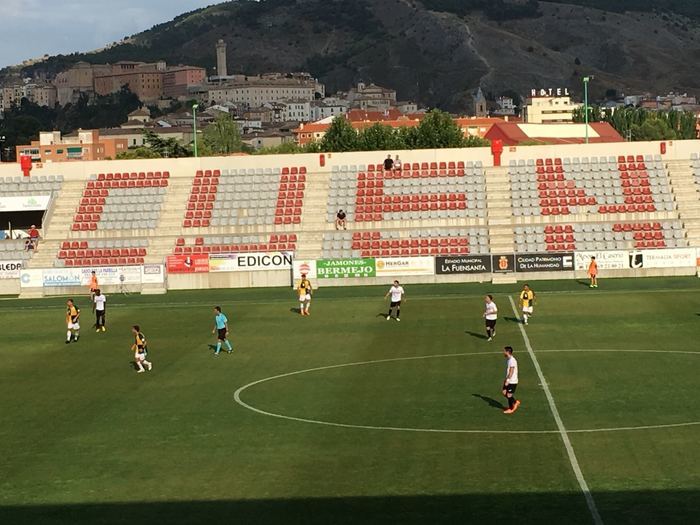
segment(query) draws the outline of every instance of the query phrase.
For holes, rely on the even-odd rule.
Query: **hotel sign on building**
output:
[[[569,97],[570,95],[568,88],[532,88],[530,94],[531,98],[542,97]]]

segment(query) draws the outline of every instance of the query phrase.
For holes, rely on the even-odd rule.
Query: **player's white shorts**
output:
[[[523,313],[532,314],[533,312],[533,306],[528,306],[530,307],[523,307],[522,309]]]
[[[308,294],[304,295],[300,295],[299,297],[299,301],[302,302],[310,302],[311,300],[311,294]]]
[[[145,354],[137,353],[135,355],[135,360],[138,362],[142,362],[146,360],[146,356]]]
[[[68,330],[79,330],[80,328],[79,322],[74,322],[76,323],[70,322],[67,325]]]

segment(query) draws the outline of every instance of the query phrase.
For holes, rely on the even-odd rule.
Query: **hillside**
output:
[[[92,62],[164,59],[171,63],[193,63],[211,68],[215,65],[214,44],[221,37],[229,44],[229,71],[253,74],[269,71],[308,70],[327,84],[328,92],[346,88],[362,79],[397,88],[400,99],[409,99],[455,111],[465,110],[477,85],[494,95],[510,89],[525,94],[531,87],[562,86],[580,92],[580,76],[594,73],[593,94],[602,94],[608,89],[627,92],[661,92],[676,90],[700,93],[700,80],[691,67],[700,62],[700,30],[696,1],[674,0],[614,2],[615,13],[594,8],[609,3],[598,0],[578,0],[547,2],[532,0],[263,0],[259,2],[243,0],[221,4],[192,12],[132,37],[129,42],[97,53],[55,58],[30,68],[51,74],[80,59]],[[639,9],[628,13],[622,8]]]

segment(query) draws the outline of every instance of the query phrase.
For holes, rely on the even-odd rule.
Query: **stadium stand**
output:
[[[658,211],[671,211],[675,209],[673,196],[660,156],[627,155],[603,157],[544,158],[523,160],[511,160],[508,169],[512,187],[513,212],[515,216],[566,215],[581,213],[591,214],[634,213],[652,213]]]
[[[297,234],[273,234],[271,235],[231,235],[203,236],[186,238],[182,237],[177,238],[173,253],[176,255],[185,254],[243,252],[288,251],[296,250]]]
[[[47,195],[55,197],[61,189],[63,182],[63,176],[59,175],[40,175],[42,176],[24,177],[0,177],[0,197],[13,197]],[[4,240],[0,242],[0,260],[20,260],[27,261],[32,258],[37,250],[25,250],[25,240]],[[43,242],[38,243],[43,247]]]
[[[41,195],[51,194],[60,191],[63,181],[63,176],[59,175],[40,175],[42,176],[24,177],[0,177],[0,196],[6,196]]]
[[[92,175],[86,185],[73,219],[71,231],[123,230],[154,229],[157,224],[168,183],[169,172],[132,172],[130,173],[112,173]]]
[[[684,247],[688,245],[680,220],[659,222],[589,223],[582,223],[519,227],[515,227],[516,251],[522,253],[530,252],[588,250],[615,250]]]
[[[432,228],[403,231],[379,231],[329,232],[324,235],[322,254],[323,258],[340,258],[410,256],[479,254],[488,252],[488,234],[486,228]]]
[[[481,162],[464,161],[452,162],[416,162],[404,165],[402,170],[385,171],[382,165],[338,165],[332,167],[327,213],[328,222],[333,222],[338,209],[343,209],[347,214],[348,222],[378,222],[386,220],[400,220],[454,218],[482,218],[486,216],[486,196],[484,172]]]
[[[147,254],[148,239],[92,239],[77,241],[63,241],[54,267],[80,267],[142,265]]]
[[[306,167],[284,167],[275,168],[204,170],[198,170],[193,181],[183,224],[183,228],[206,228],[212,226],[267,225],[300,224],[304,198],[306,178]]]
[[[657,155],[659,145],[573,146],[536,146],[506,152],[505,167],[491,166],[483,152],[465,150],[406,153],[402,170],[387,171],[371,160],[385,157],[382,153],[348,153],[316,156],[135,161],[105,163],[98,166],[69,162],[60,176],[3,177],[0,195],[58,193],[45,217],[45,230],[37,251],[28,262],[26,268],[113,266],[163,263],[168,255],[211,253],[293,251],[297,259],[498,254],[694,247],[700,245],[700,152],[697,144],[673,144],[674,152]],[[0,256],[6,260],[27,259],[23,244],[0,244]],[[240,276],[217,276],[216,286],[251,284]],[[336,230],[335,215],[340,208],[347,212],[347,230]],[[286,278],[281,271],[264,280],[277,286]],[[37,169],[40,174],[56,173],[56,165]],[[177,286],[187,287],[187,278],[176,277]],[[88,170],[105,172],[90,176]]]
[[[35,250],[25,250],[25,239],[20,239],[18,240],[0,240],[0,261],[7,260],[9,261],[14,260],[18,261],[20,260],[25,261],[31,259],[31,258]]]

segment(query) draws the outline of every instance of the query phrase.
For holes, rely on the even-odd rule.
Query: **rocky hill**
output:
[[[409,99],[459,112],[468,108],[473,91],[480,85],[494,96],[507,90],[525,93],[532,87],[567,87],[580,94],[581,76],[592,74],[597,77],[591,86],[594,93],[601,95],[610,88],[622,92],[661,92],[677,90],[700,94],[700,77],[695,70],[700,61],[700,27],[698,23],[697,0],[621,0],[614,2],[599,0],[542,1],[534,0],[349,0],[241,0],[194,11],[132,37],[128,42],[97,53],[55,57],[30,69],[46,71],[49,75],[78,60],[101,62],[166,59],[169,63],[197,64],[211,68],[215,65],[214,44],[221,37],[229,44],[229,72],[254,74],[270,71],[308,70],[325,82],[330,93],[363,80],[397,88],[399,99]],[[610,4],[616,12],[597,9]]]

